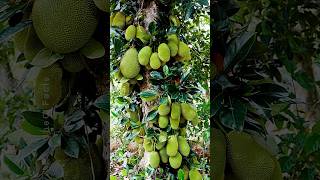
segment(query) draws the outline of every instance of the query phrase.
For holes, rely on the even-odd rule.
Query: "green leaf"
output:
[[[47,138],[43,138],[41,139],[40,139],[31,143],[19,151],[18,158],[19,156],[19,160],[22,160],[29,156],[31,154],[39,149],[46,144],[47,144],[48,140]]]
[[[157,110],[152,110],[154,111],[149,112],[146,118],[147,123],[149,121],[155,120],[158,114]]]
[[[301,86],[307,90],[312,90],[314,87],[314,82],[312,78],[310,77],[309,76],[307,73],[300,71],[296,73],[295,73],[293,77]]]
[[[8,40],[15,34],[21,31],[25,28],[31,25],[32,23],[32,21],[30,20],[26,20],[28,21],[24,21],[17,24],[16,26],[12,27],[8,27],[2,31],[0,33],[0,43],[4,43],[3,42]]]
[[[94,39],[90,39],[89,41],[80,51],[83,55],[90,59],[95,59],[103,57],[105,54],[105,50],[102,44]]]
[[[314,152],[318,152],[320,149],[320,135],[318,134],[313,134],[315,135],[311,135],[306,138],[304,146],[304,149],[307,154],[310,154]]]
[[[97,98],[94,104],[95,106],[107,112],[109,112],[110,106],[109,101],[109,97],[106,93],[105,95],[103,95]]]
[[[117,180],[117,177],[112,175],[111,177],[110,175],[110,180]]]
[[[26,132],[32,135],[48,135],[49,133],[49,131],[47,130],[45,130],[41,128],[34,126],[27,121],[23,121],[21,124],[21,128]]]
[[[148,98],[153,97],[158,95],[158,93],[156,91],[152,90],[147,90],[143,91],[139,94],[141,98]]]
[[[49,139],[48,144],[48,145],[54,149],[57,147],[61,146],[61,134],[55,134]]]
[[[30,64],[39,67],[44,68],[48,67],[53,64],[57,61],[64,58],[64,56],[60,54],[54,53],[50,50],[46,48],[43,48],[42,50],[38,52],[36,56],[35,56]]]
[[[69,138],[66,143],[66,147],[64,151],[67,155],[74,158],[78,158],[80,150],[80,147],[78,142],[73,138]]]
[[[179,169],[178,174],[178,179],[180,180],[184,180],[184,171],[181,169]]]
[[[241,130],[242,130],[244,125],[246,114],[247,116],[247,107],[245,103],[237,99],[231,99],[231,101],[229,103],[229,109],[226,110],[220,115],[221,121],[224,125],[232,129]]]
[[[27,121],[32,125],[42,129],[50,127],[53,127],[53,119],[48,116],[40,112],[38,112],[26,111],[22,113],[22,115],[26,121]]]
[[[86,114],[82,111],[79,110],[72,113],[72,114],[66,117],[65,122],[64,128],[65,132],[72,133],[70,132],[74,132],[78,130],[85,125],[83,118],[85,115]]]
[[[170,76],[170,72],[168,66],[166,65],[163,66],[163,71],[165,76]]]
[[[271,107],[271,112],[272,116],[274,116],[278,114],[283,111],[289,107],[289,104],[287,103],[280,103],[278,104],[272,104]]]
[[[4,154],[3,160],[6,165],[11,171],[17,175],[23,175],[24,173],[24,171],[15,163],[11,160],[5,155]]]
[[[159,80],[163,79],[163,77],[160,72],[156,71],[152,71],[150,74],[151,78],[154,79]]]

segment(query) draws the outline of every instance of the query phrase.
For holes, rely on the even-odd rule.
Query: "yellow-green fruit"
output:
[[[184,176],[184,180],[188,180],[189,178],[189,170],[187,166],[185,165],[183,166]]]
[[[214,128],[213,130],[213,134],[211,137],[211,141],[210,148],[212,151],[212,155],[211,161],[213,165],[212,170],[213,178],[217,180],[224,180],[224,173],[226,162],[226,138],[224,134],[219,130]]]
[[[123,96],[128,96],[130,93],[130,84],[127,82],[123,83],[122,82],[120,89],[120,95]]]
[[[38,37],[33,27],[30,27],[28,33],[25,44],[24,49],[24,53],[25,57],[28,61],[32,61],[32,59],[36,56],[38,52],[44,48],[44,46]]]
[[[131,49],[127,50],[122,59],[120,65],[120,70],[123,76],[129,79],[136,77],[139,74],[140,70],[140,65],[138,61],[138,53],[136,49],[134,48],[129,48]]]
[[[136,143],[141,144],[143,143],[143,138],[136,136],[134,140],[135,140]]]
[[[125,21],[126,19],[125,15],[121,12],[117,12],[113,18],[112,25],[113,27],[117,27],[121,29],[123,29],[125,25]]]
[[[156,149],[159,150],[163,148],[165,146],[166,142],[158,142],[156,145]]]
[[[170,156],[175,156],[178,152],[178,143],[177,136],[176,136],[173,135],[169,137],[166,147],[167,155]]]
[[[190,53],[191,55],[190,51],[190,47],[189,49],[188,45],[181,41],[179,44],[179,47],[178,54],[181,58],[182,57],[186,58],[187,56],[189,59],[189,55],[191,58]],[[187,59],[182,59],[185,60],[189,60]]]
[[[196,112],[195,108],[190,105],[191,104],[185,103],[181,103],[181,111],[183,116],[186,120],[191,121],[195,118],[196,118],[197,113]]]
[[[181,109],[180,103],[172,103],[171,108],[171,118],[174,119],[179,119],[180,121]]]
[[[126,16],[126,25],[131,25],[133,21],[133,18],[130,16]]]
[[[145,43],[149,41],[151,37],[147,32],[143,26],[138,25],[137,27],[136,38],[140,39],[143,43]]]
[[[180,134],[178,135],[185,137],[187,135],[186,128],[181,128],[180,130]]]
[[[179,18],[173,15],[170,15],[169,18],[171,22],[172,22],[174,26],[180,26],[180,20],[178,19]]]
[[[282,174],[281,167],[279,163],[276,158],[273,158],[275,166],[274,172],[273,173],[272,180],[283,180]]]
[[[68,53],[70,54],[65,54],[63,60],[61,61],[62,65],[63,68],[69,72],[79,72],[85,68],[84,61],[83,57],[78,53]]]
[[[25,43],[28,35],[28,32],[30,28],[24,28],[23,30],[15,34],[14,39],[14,44],[17,50],[21,52],[24,52]]]
[[[190,151],[190,147],[185,137],[179,136],[178,137],[178,143],[179,151],[182,155],[187,157],[189,155]]]
[[[158,55],[161,61],[166,62],[168,62],[170,59],[170,50],[169,46],[165,43],[161,43],[158,47]]]
[[[175,42],[171,41],[169,41],[168,44],[168,46],[170,50],[170,56],[173,57],[177,55],[178,51],[178,46]]]
[[[177,119],[170,118],[170,125],[172,129],[177,130],[179,127],[180,121],[181,120]]]
[[[150,151],[149,158],[149,163],[151,167],[156,168],[159,166],[160,161],[160,157],[157,151],[152,151],[151,153]]]
[[[160,104],[162,105],[159,105],[158,109],[159,115],[164,116],[164,115],[168,115],[170,112],[170,106],[169,106],[165,104]]]
[[[193,126],[197,126],[198,125],[200,121],[198,117],[197,115],[194,119],[193,118],[191,122]]]
[[[179,40],[176,34],[171,34],[167,35],[167,40],[168,42],[172,41],[173,42],[178,46],[179,44]]]
[[[191,169],[189,172],[189,176],[190,180],[202,180],[202,176],[198,170],[196,169]]]
[[[89,40],[92,36],[96,29],[98,22],[97,9],[92,1],[84,0],[38,0],[34,2],[32,12],[32,17],[33,25],[37,34],[39,38],[45,46],[55,52],[60,53],[68,53],[73,52],[79,49],[85,45]]]
[[[179,152],[174,156],[170,156],[169,159],[170,166],[174,169],[178,169],[181,165],[182,161],[182,157],[180,153]]]
[[[167,116],[161,116],[160,114],[158,121],[159,127],[162,128],[166,128],[168,124],[169,121]]]
[[[93,0],[96,6],[101,10],[105,12],[108,12],[109,10],[108,1],[104,0]]]
[[[161,65],[160,58],[159,60],[158,53],[153,53],[150,58],[150,65],[152,69],[159,69]]]
[[[159,152],[161,160],[163,163],[168,163],[168,160],[169,158],[166,151],[166,148],[162,148]]]
[[[35,104],[40,108],[46,110],[51,108],[55,105],[58,104],[61,98],[62,92],[62,77],[63,71],[59,64],[56,63],[46,68],[41,69],[38,74],[36,79],[34,91],[35,100]]]
[[[125,38],[128,42],[129,41],[135,38],[136,34],[136,27],[134,25],[130,25],[126,30],[125,34]]]
[[[166,142],[167,140],[167,133],[165,131],[161,131],[158,138],[159,142]]]
[[[152,53],[152,51],[151,47],[147,46],[144,47],[139,51],[138,58],[140,64],[144,66],[148,65],[149,63],[150,58]]]
[[[254,179],[269,180],[272,178],[275,166],[273,159],[269,153],[258,144],[255,141],[250,135],[242,132],[237,132],[233,131],[228,134],[228,146],[227,150],[228,161],[233,172],[235,176],[239,179],[249,180]]]
[[[144,138],[143,146],[145,150],[145,151],[150,152],[154,150],[154,147],[152,141],[150,139]]]

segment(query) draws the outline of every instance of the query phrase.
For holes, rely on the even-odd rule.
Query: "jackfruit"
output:
[[[250,135],[242,132],[237,132],[233,131],[228,134],[228,149],[227,147],[228,153],[228,161],[230,165],[234,174],[238,179],[249,180],[253,179],[270,180],[272,177],[274,171],[275,165],[272,158],[270,154],[258,144],[254,140]]]
[[[179,128],[180,120],[178,119],[174,119],[170,117],[170,125],[172,129],[177,130]]]
[[[140,39],[144,44],[149,41],[151,37],[147,32],[143,26],[139,25],[137,27],[136,38]]]
[[[226,138],[224,134],[219,130],[214,128],[213,131],[213,135],[212,133],[211,140],[210,149],[212,150],[212,154],[213,156],[211,160],[212,162],[211,164],[213,165],[212,170],[213,174],[213,178],[217,180],[224,180],[224,173],[226,162]]]
[[[173,57],[177,55],[178,51],[178,46],[175,42],[171,41],[169,41],[168,44],[168,46],[170,50],[170,56]]]
[[[158,121],[159,127],[162,128],[166,128],[168,124],[169,121],[167,116],[161,116],[160,114]]]
[[[152,69],[159,69],[161,65],[160,58],[159,60],[158,53],[157,54],[156,52],[152,54],[150,58],[150,65]]]
[[[157,151],[152,151],[151,153],[150,151],[149,158],[149,163],[152,168],[157,168],[159,165],[160,161],[160,157]]]
[[[33,27],[30,27],[28,33],[25,44],[24,49],[24,54],[25,58],[29,61],[32,61],[33,59],[38,53],[40,51],[45,47],[39,39]]]
[[[21,31],[15,34],[14,39],[14,44],[16,49],[21,52],[24,52],[25,43],[28,35],[28,30],[29,32],[30,27],[26,28],[25,28]]]
[[[189,60],[191,59],[191,55],[190,48],[189,49],[188,45],[181,41],[179,44],[178,55],[181,57],[183,57],[182,61],[183,60]]]
[[[133,21],[133,18],[130,16],[126,16],[126,25],[131,25]]]
[[[171,34],[167,35],[167,41],[170,42],[170,41],[173,42],[178,46],[179,44],[179,40],[176,34]]]
[[[168,163],[169,156],[167,155],[166,148],[162,148],[159,152],[161,160],[163,163]]]
[[[62,63],[62,67],[69,72],[79,72],[85,68],[84,61],[83,57],[78,53],[68,53],[70,54],[65,54],[64,57],[61,62]]]
[[[180,119],[181,113],[181,108],[180,103],[174,102],[176,103],[172,103],[171,108],[171,118],[174,119]]]
[[[137,144],[143,144],[143,138],[142,138],[138,136],[136,136],[135,139],[134,139]]]
[[[156,149],[159,150],[163,148],[165,146],[166,142],[158,142],[156,145]]]
[[[139,74],[140,70],[140,65],[138,61],[138,53],[136,49],[134,48],[129,48],[131,49],[127,50],[122,59],[120,65],[120,70],[123,76],[129,79],[136,77]]]
[[[130,25],[126,30],[125,34],[125,38],[128,42],[129,41],[135,38],[136,34],[136,27],[134,25]]]
[[[183,136],[178,136],[178,143],[179,151],[183,156],[187,157],[189,155],[190,151],[190,147],[186,139],[187,138],[181,137]]]
[[[273,158],[275,166],[275,168],[272,176],[272,180],[283,180],[281,169],[281,167],[279,163],[276,158]]]
[[[179,25],[180,27],[180,21],[177,16],[171,15],[169,17],[170,21],[174,24],[173,25],[178,27]]]
[[[101,11],[108,12],[109,11],[109,7],[108,2],[107,0],[93,0],[97,8],[98,7]]]
[[[121,29],[123,29],[125,25],[125,19],[126,21],[125,16],[122,12],[117,12],[113,18],[112,25],[113,27],[117,27]]]
[[[62,92],[62,77],[63,71],[59,64],[56,63],[46,68],[41,69],[38,74],[36,79],[34,91],[35,100],[35,104],[42,109],[46,110],[51,108],[55,105],[58,104],[61,98]]]
[[[167,155],[170,156],[175,156],[178,152],[178,143],[177,136],[173,135],[169,137],[168,140],[166,147]]]
[[[193,168],[193,170],[192,168],[189,172],[189,176],[190,180],[202,180],[202,176],[198,170]]]
[[[170,50],[169,46],[165,43],[161,43],[158,47],[158,55],[161,61],[166,62],[168,62],[170,59]]]
[[[179,135],[185,137],[187,135],[186,128],[181,128],[180,131]]]
[[[189,104],[185,103],[181,103],[181,110],[183,117],[187,120],[192,121],[195,117],[196,119],[196,110]]]
[[[121,84],[120,91],[120,95],[123,96],[128,96],[130,93],[130,84],[127,82],[125,82]]]
[[[175,169],[178,169],[181,165],[182,161],[182,157],[180,153],[178,151],[177,154],[174,156],[170,156],[169,159],[170,166]]]
[[[148,65],[149,63],[150,58],[152,53],[152,51],[151,47],[147,46],[144,47],[139,51],[138,58],[140,64],[144,66]]]
[[[197,116],[193,119],[192,120],[191,122],[193,126],[197,126],[198,125],[200,121],[198,116],[196,115]]]
[[[143,145],[144,148],[146,152],[150,152],[154,150],[154,148],[153,144],[151,140],[147,138],[144,138]]]
[[[39,38],[45,46],[55,52],[60,53],[68,53],[73,52],[79,49],[85,45],[89,40],[92,36],[98,24],[97,10],[95,6],[93,1],[81,0],[73,1],[75,0],[38,0],[34,2],[31,16],[35,30]]]
[[[165,131],[161,131],[158,138],[159,142],[166,142],[167,140],[167,133]]]
[[[169,114],[170,112],[170,106],[169,106],[165,104],[160,104],[162,105],[159,105],[158,109],[159,115],[164,116]]]

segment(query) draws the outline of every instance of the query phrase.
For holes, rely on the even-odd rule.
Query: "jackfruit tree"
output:
[[[33,108],[21,109],[21,113],[12,124],[19,124],[15,129],[12,136],[19,140],[12,143],[17,149],[17,156],[5,155],[4,159],[6,166],[16,175],[10,179],[24,178],[45,179],[105,179],[107,171],[105,148],[106,138],[105,128],[108,121],[108,100],[107,96],[108,84],[108,73],[107,50],[108,25],[107,20],[109,8],[107,1],[91,0],[24,0],[20,1],[4,1],[0,3],[1,11],[1,28],[0,43],[13,42],[15,55],[10,64],[20,64],[21,70],[26,72],[18,86],[12,90],[16,95],[23,88],[31,88],[32,97],[29,101]],[[129,94],[128,86],[123,86],[122,94]],[[121,19],[121,14],[117,18]]]
[[[120,145],[111,150],[111,173],[113,178],[172,179],[209,179],[208,157],[203,157],[203,152],[199,154],[199,146],[205,147],[193,140],[209,133],[209,128],[205,128],[209,123],[209,111],[201,106],[210,99],[198,89],[208,88],[209,72],[208,65],[209,39],[208,32],[203,34],[203,24],[209,23],[208,6],[207,0],[200,3],[195,1],[173,0],[159,1],[161,0],[147,1],[141,0],[139,1],[116,1],[111,4],[111,68],[111,124],[115,127],[111,129],[111,137],[122,139]],[[124,153],[125,164],[122,164],[122,158],[118,157],[120,152]],[[126,21],[127,17],[132,17],[133,21]],[[133,157],[125,157],[127,153],[131,153]],[[202,71],[197,72],[198,68]],[[130,150],[132,145],[134,149]]]

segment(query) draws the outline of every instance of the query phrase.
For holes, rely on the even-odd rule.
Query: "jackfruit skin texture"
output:
[[[189,176],[190,180],[202,180],[202,176],[198,170],[196,169],[191,169],[189,172]]]
[[[178,56],[179,55],[181,57],[183,57],[182,61],[183,60],[189,60],[191,59],[191,55],[190,48],[189,49],[188,45],[181,41],[179,44]]]
[[[33,59],[37,54],[40,51],[44,48],[44,46],[38,37],[33,27],[30,27],[28,31],[28,33],[25,44],[24,49],[24,54],[25,58],[29,61],[32,61]]]
[[[130,25],[126,30],[125,34],[125,38],[128,42],[129,41],[135,38],[136,34],[136,27],[134,25]]]
[[[178,143],[177,136],[173,135],[171,136],[170,136],[167,142],[166,149],[168,157],[169,156],[176,156],[176,155],[178,152]]]
[[[182,157],[180,153],[179,152],[174,156],[170,156],[169,158],[169,162],[170,166],[174,169],[178,169],[181,165],[182,161]]]
[[[170,50],[170,55],[171,57],[175,57],[177,55],[178,51],[178,46],[175,42],[171,41],[169,41],[168,44],[168,46]]]
[[[176,103],[172,103],[171,108],[171,118],[174,119],[179,119],[180,121],[181,112],[181,108],[180,103],[174,102]]]
[[[228,142],[227,155],[230,166],[236,178],[243,180],[254,180],[258,179],[265,180],[271,180],[275,167],[272,157],[269,153],[258,144],[254,140],[250,135],[242,132],[237,132],[233,131],[227,134]]]
[[[168,163],[169,157],[167,154],[166,149],[167,148],[162,148],[159,152],[161,160],[163,163]]]
[[[181,154],[182,155],[186,157],[189,155],[190,151],[190,147],[185,137],[179,136],[178,137],[178,145],[179,151]]]
[[[161,116],[160,114],[158,121],[159,127],[162,128],[166,128],[168,126],[169,120],[167,116]]]
[[[136,31],[136,38],[140,39],[144,44],[148,42],[149,41],[151,37],[147,32],[143,26],[138,25]]]
[[[178,46],[179,44],[179,40],[176,34],[171,34],[167,35],[167,40],[168,42],[172,41],[173,42]]]
[[[35,30],[39,38],[45,46],[55,52],[60,53],[68,53],[73,52],[79,49],[85,45],[89,40],[93,34],[98,24],[97,9],[93,1],[83,0],[38,0],[34,2],[31,16]]]
[[[101,11],[108,12],[109,8],[108,4],[106,0],[93,0],[95,4]]]
[[[151,141],[152,140],[150,140],[146,138],[144,138],[143,145],[143,146],[145,150],[145,151],[150,152],[152,152],[154,149],[153,145]]]
[[[79,72],[85,68],[84,61],[83,57],[78,53],[68,53],[70,54],[65,54],[63,60],[61,61],[62,65],[63,68],[69,72]]]
[[[160,104],[162,105],[159,105],[158,109],[159,115],[164,116],[164,115],[168,115],[170,112],[170,106],[169,106],[165,104]]]
[[[279,163],[276,158],[273,158],[274,164],[275,164],[275,168],[273,173],[272,178],[271,180],[283,180],[283,178],[280,164]]]
[[[213,166],[212,169],[213,178],[217,180],[224,180],[224,174],[226,163],[226,147],[227,149],[226,139],[225,135],[219,130],[214,128],[212,132],[213,132],[212,136],[211,137],[211,142],[210,146],[211,146],[213,158],[212,156],[211,160]]]
[[[196,117],[196,111],[190,104],[186,103],[181,103],[181,111],[183,116],[186,120],[191,121]]]
[[[176,119],[170,118],[170,124],[171,128],[175,130],[179,129],[180,119]]]
[[[28,32],[30,27],[28,28],[26,28],[19,32],[15,34],[14,39],[14,44],[17,50],[21,52],[24,52],[25,43],[27,38]]]
[[[139,74],[140,70],[140,65],[138,61],[138,53],[136,49],[134,48],[129,48],[131,49],[127,50],[122,59],[120,63],[120,70],[123,76],[129,79],[136,77]]]
[[[121,96],[128,96],[130,93],[130,84],[127,82],[121,84],[120,93]]]
[[[112,25],[113,27],[117,27],[121,29],[122,29],[124,28],[126,19],[124,14],[121,12],[117,12],[114,16],[112,20]]]
[[[149,158],[149,163],[152,168],[157,168],[159,165],[160,161],[160,157],[157,151],[152,151],[151,153],[150,151]]]
[[[59,64],[56,63],[46,68],[41,69],[38,74],[36,79],[34,91],[35,100],[35,104],[40,108],[46,110],[51,108],[55,105],[58,104],[61,98],[62,94],[62,77],[63,71]]]
[[[159,150],[163,148],[165,146],[166,142],[158,142],[156,145],[156,149]]]
[[[158,55],[161,61],[166,62],[168,62],[170,60],[171,54],[170,55],[170,50],[169,46],[165,43],[161,43],[158,47]]]
[[[138,56],[139,63],[144,66],[148,65],[149,63],[152,52],[152,51],[151,47],[147,46],[144,47],[139,51]]]
[[[152,69],[159,69],[161,67],[161,63],[159,57],[158,56],[158,52],[157,54],[156,52],[152,54],[150,58],[150,65]]]

